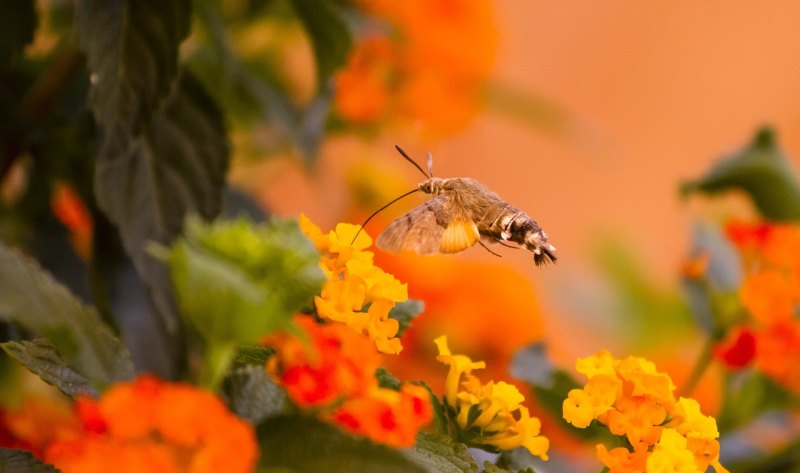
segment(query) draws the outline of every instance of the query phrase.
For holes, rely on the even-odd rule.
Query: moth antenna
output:
[[[426,178],[430,178],[431,176],[425,173],[425,172],[420,165],[416,162],[401,148],[397,145],[395,145],[396,150],[407,160],[415,166]]]
[[[377,210],[366,219],[361,226],[351,241],[351,246],[356,240],[356,239],[366,225],[373,218],[379,213],[403,198],[408,196],[414,193],[419,191],[419,187],[405,193],[394,199]]]
[[[432,166],[433,168],[433,160],[432,155],[429,151],[427,154],[427,160],[429,175],[429,177],[433,177]]]

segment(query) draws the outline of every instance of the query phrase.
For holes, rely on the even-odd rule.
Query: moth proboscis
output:
[[[512,242],[533,252],[534,262],[538,265],[556,261],[555,247],[549,243],[546,234],[538,223],[524,212],[509,204],[476,180],[471,178],[439,178],[432,175],[432,156],[428,153],[428,169],[427,173],[397,145],[397,150],[427,178],[416,188],[396,198],[372,214],[363,224],[362,228],[378,213],[402,198],[419,191],[432,195],[430,199],[394,220],[377,238],[376,243],[379,248],[392,252],[408,250],[421,254],[452,253],[460,252],[478,243],[494,254],[484,243],[498,243],[506,247],[505,242]]]

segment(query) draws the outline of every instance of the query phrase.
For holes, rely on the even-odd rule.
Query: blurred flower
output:
[[[55,439],[69,437],[79,430],[80,424],[73,414],[68,404],[52,398],[37,396],[26,396],[18,408],[6,410],[0,410],[0,448],[19,448],[31,451],[35,456],[42,458],[46,447]]]
[[[564,419],[578,428],[586,428],[594,419],[606,426],[612,434],[625,438],[631,448],[618,447],[609,451],[602,445],[597,446],[597,458],[613,473],[685,471],[705,471],[710,464],[718,473],[727,471],[719,463],[719,435],[714,418],[702,414],[698,403],[692,399],[674,397],[675,386],[669,376],[657,371],[654,364],[642,358],[630,357],[619,360],[612,357],[608,351],[602,350],[596,354],[576,361],[576,370],[587,377],[588,381],[582,389],[572,389],[563,403]]]
[[[541,425],[539,419],[530,416],[527,408],[521,405],[525,398],[514,385],[503,382],[490,382],[484,385],[477,377],[471,374],[473,369],[481,369],[485,367],[484,362],[473,362],[469,357],[462,355],[453,355],[450,350],[445,335],[434,340],[440,353],[437,359],[449,366],[444,397],[446,411],[451,421],[451,428],[455,429],[457,439],[471,446],[501,450],[509,450],[522,446],[532,454],[546,460],[549,447],[549,439],[540,435]]]
[[[389,313],[396,303],[408,300],[407,286],[392,276],[373,264],[373,252],[365,251],[373,242],[366,232],[360,230],[361,226],[339,223],[335,229],[326,235],[304,215],[299,218],[302,230],[312,241],[322,254],[321,265],[328,278],[320,296],[315,297],[315,306],[320,317],[345,324],[360,332],[369,335],[380,352],[397,355],[402,349],[401,341],[396,336],[399,326],[396,320],[389,318]]]
[[[83,201],[72,186],[61,181],[55,184],[51,198],[51,206],[53,214],[58,221],[67,229],[72,247],[79,256],[85,260],[90,259],[93,230],[93,221]]]
[[[488,0],[415,0],[400,2],[380,0],[364,0],[359,3],[382,22],[375,22],[356,44],[345,68],[336,75],[335,109],[343,120],[366,125],[389,118],[421,124],[426,133],[435,136],[452,133],[463,128],[476,115],[481,93],[494,58],[497,33],[493,24],[491,4]]]
[[[800,392],[800,323],[796,315],[800,300],[800,225],[769,222],[746,223],[734,221],[726,225],[726,232],[742,254],[745,276],[739,292],[741,303],[750,316],[750,320],[736,327],[716,348],[717,357],[733,370],[751,362],[764,374],[785,388],[795,393]]]
[[[57,439],[47,447],[44,459],[64,472],[108,471],[125,472],[153,471],[166,472],[249,472],[254,468],[258,453],[254,432],[251,426],[231,413],[217,397],[210,393],[185,384],[164,382],[150,376],[141,376],[132,382],[113,385],[100,399],[79,398],[75,405],[75,413],[82,426],[73,433]]]
[[[305,331],[307,338],[286,334],[272,336],[264,341],[276,349],[276,353],[268,362],[267,369],[286,391],[291,399],[301,407],[317,409],[324,418],[353,434],[369,437],[373,441],[397,447],[412,446],[419,430],[430,423],[433,415],[428,391],[416,385],[403,385],[399,391],[379,387],[375,374],[381,360],[369,338],[346,325],[334,323],[318,324],[310,317],[298,315],[296,322]]]

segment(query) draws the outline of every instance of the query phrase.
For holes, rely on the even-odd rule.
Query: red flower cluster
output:
[[[297,316],[297,324],[306,331],[307,337],[284,334],[271,337],[265,342],[276,348],[277,352],[269,361],[267,368],[297,405],[307,408],[318,408],[323,417],[351,433],[368,437],[377,442],[399,447],[407,447],[413,445],[417,432],[432,421],[432,411],[428,391],[419,386],[406,384],[398,391],[379,387],[375,374],[381,360],[369,338],[345,325],[336,323],[317,324],[310,317]]]
[[[796,225],[759,222],[755,224],[735,222],[727,225],[728,236],[740,250],[745,270],[745,278],[740,290],[741,301],[751,317],[750,321],[735,328],[716,349],[716,356],[732,369],[740,368],[752,364],[776,382],[795,392],[800,392],[800,320],[794,315],[800,301],[800,227]]]

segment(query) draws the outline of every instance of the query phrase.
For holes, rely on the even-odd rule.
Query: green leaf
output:
[[[233,362],[239,365],[257,365],[263,367],[271,355],[272,356],[276,351],[271,347],[259,345],[244,345],[237,348],[238,349]]]
[[[380,387],[390,389],[397,391],[401,390],[401,382],[390,373],[384,367],[380,367],[375,371],[375,376],[377,380]]]
[[[449,437],[444,435],[422,433],[418,435],[416,443],[412,449],[406,455],[425,468],[427,472],[449,473],[478,472],[478,466],[474,459],[469,455],[466,445],[455,442]]]
[[[202,88],[189,74],[183,74],[163,108],[146,128],[141,136],[135,139],[123,155],[101,154],[96,164],[95,185],[98,203],[109,218],[119,229],[122,241],[138,272],[150,289],[159,312],[164,318],[167,331],[174,333],[178,325],[167,271],[163,264],[144,250],[150,242],[168,244],[180,233],[186,214],[195,213],[209,220],[219,213],[228,162],[228,148],[225,129],[221,114]]]
[[[483,465],[483,470],[482,468],[483,473],[509,473],[510,470],[505,469],[487,461],[485,461]],[[523,470],[513,470],[517,473],[535,473],[534,469],[530,467]]]
[[[773,131],[769,128],[763,128],[757,132],[751,143],[742,150],[719,160],[702,179],[685,183],[681,186],[681,193],[685,195],[693,192],[716,193],[733,189],[741,189],[748,193],[763,216],[772,221],[787,221],[800,219],[800,183],[791,162],[779,149]]]
[[[47,340],[41,339],[31,341],[23,341],[19,342],[13,341],[2,343],[0,347],[10,356],[48,383],[57,387],[63,392],[73,398],[80,394],[98,397],[99,391],[93,387],[85,377],[67,365],[66,361]]]
[[[240,417],[254,424],[258,424],[267,418],[276,416],[285,410],[287,399],[284,391],[270,379],[263,366],[250,365],[236,368],[223,383],[223,394],[230,409]]]
[[[83,304],[33,262],[16,251],[0,245],[0,319],[17,324],[25,330],[39,334],[48,340],[73,369],[87,378],[93,387],[101,389],[113,382],[130,379],[134,372],[129,352],[102,321],[96,310]]]
[[[10,66],[19,60],[23,55],[24,47],[33,40],[34,33],[37,23],[35,0],[16,0],[13,5],[8,4],[0,18],[0,69]]]
[[[58,469],[34,457],[30,451],[4,448],[0,448],[0,471],[4,472],[25,473],[58,473]]]
[[[256,226],[244,219],[206,224],[194,217],[187,220],[186,235],[175,243],[167,256],[183,316],[209,344],[242,344],[255,343],[264,335],[276,329],[289,327],[293,313],[307,307],[320,291],[325,278],[319,266],[319,254],[309,240],[303,235],[295,221],[274,219],[269,223]]]
[[[310,38],[315,56],[317,79],[317,88],[320,90],[324,89],[335,70],[344,65],[352,44],[351,35],[334,2],[330,0],[291,0],[292,6]]]
[[[75,30],[78,42],[85,52],[91,76],[91,105],[96,119],[104,133],[104,153],[115,157],[126,151],[129,143],[142,132],[168,95],[178,74],[178,46],[190,31],[190,0],[84,0],[76,3]]]
[[[793,405],[792,396],[783,388],[777,385],[760,373],[750,370],[739,373],[728,374],[725,381],[725,392],[723,405],[716,417],[719,431],[723,433],[731,431],[746,424],[765,412],[775,409],[790,408],[798,408],[796,400]]]
[[[366,439],[351,437],[332,426],[311,418],[292,416],[282,416],[269,419],[258,427],[257,433],[261,450],[261,467],[273,472],[276,468],[312,472],[355,472],[410,473],[431,471],[415,464],[401,452],[382,445],[377,445]]]
[[[406,301],[398,303],[390,310],[388,317],[399,321],[399,328],[397,337],[401,337],[404,331],[411,326],[411,321],[424,311],[424,301],[410,299]]]

